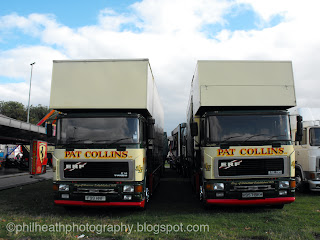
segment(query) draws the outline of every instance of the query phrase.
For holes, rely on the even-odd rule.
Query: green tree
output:
[[[35,124],[36,124],[44,117],[50,112],[48,107],[47,106],[43,106],[39,104],[40,105],[36,106],[31,105],[30,108],[30,123]]]
[[[0,101],[0,114],[7,116],[11,118],[26,122],[27,120],[27,107],[23,107],[25,106],[23,104],[18,102],[12,101],[4,102],[6,101]],[[30,120],[29,118],[30,123],[35,124],[36,124],[44,117],[50,112],[48,107],[40,104],[36,106],[31,105],[30,108]]]
[[[0,104],[0,112],[1,114],[9,117],[15,119],[22,121],[26,121],[27,119],[27,113],[26,109],[22,103],[17,102],[13,101],[9,101],[7,102],[1,101]]]

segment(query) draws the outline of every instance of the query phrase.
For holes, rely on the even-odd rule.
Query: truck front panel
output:
[[[146,149],[128,149],[125,151],[117,151],[117,149],[75,149],[71,152],[64,149],[56,149],[54,155],[54,178],[55,204],[60,205],[104,206],[135,206],[144,207],[146,186],[145,176],[146,168]]]
[[[258,204],[284,204],[294,201],[295,186],[294,177],[295,160],[293,146],[289,145],[280,147],[265,146],[263,147],[255,146],[243,146],[231,147],[227,149],[222,149],[219,147],[206,147],[202,148],[203,164],[203,190],[205,197],[207,203],[218,204],[241,204],[245,205]]]

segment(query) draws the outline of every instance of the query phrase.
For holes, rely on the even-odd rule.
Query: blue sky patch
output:
[[[283,21],[283,17],[281,15],[277,15],[273,16],[269,22],[263,22],[261,18],[250,8],[244,5],[239,5],[239,6],[232,8],[229,13],[224,16],[225,23],[211,24],[204,25],[201,30],[201,32],[205,33],[206,37],[211,38],[209,39],[214,39],[219,32],[223,30],[228,30],[232,32],[237,31],[244,31],[257,30],[268,27],[273,27],[277,25]]]
[[[231,9],[229,13],[224,16],[224,18],[225,22],[221,24],[222,23],[204,25],[201,30],[207,37],[212,39],[221,31],[225,29],[226,30],[234,31],[241,30],[247,31],[249,30],[258,29],[257,23],[259,19],[258,17],[253,10],[249,8],[242,5],[241,6],[233,7],[235,8]]]
[[[276,15],[272,17],[268,25],[268,27],[273,27],[279,24],[284,21],[284,16],[280,15]]]
[[[232,31],[242,30],[246,31],[251,30],[258,29],[258,27],[256,24],[259,19],[257,15],[256,15],[254,11],[248,8],[244,8],[240,9],[239,8],[231,10],[232,13],[227,15],[226,18],[227,24],[225,25],[225,29]]]
[[[27,81],[25,79],[17,78],[12,78],[8,77],[0,76],[0,84],[4,84],[15,83],[19,83]]]
[[[121,25],[119,30],[121,31],[119,32],[131,31],[129,32],[138,33],[142,33],[143,31],[143,29],[142,28],[138,28],[135,24],[136,23],[125,23],[127,24],[123,24]]]
[[[1,36],[0,47],[1,50],[4,51],[19,47],[30,46],[38,45],[42,44],[43,45],[40,38],[38,37],[33,37],[29,35],[31,34],[25,34],[19,29],[12,29],[8,30],[0,31]]]
[[[126,13],[132,11],[128,7],[132,4],[140,1],[132,0],[99,0],[95,1],[81,0],[59,0],[51,1],[37,0],[19,1],[13,0],[11,1],[5,1],[1,4],[0,13],[1,16],[9,15],[13,13],[17,13],[18,15],[27,17],[28,15],[33,13],[48,14],[53,14],[56,16],[57,22],[70,27],[75,28],[92,25],[96,25],[98,22],[98,16],[100,11],[106,8],[112,9],[116,12]]]

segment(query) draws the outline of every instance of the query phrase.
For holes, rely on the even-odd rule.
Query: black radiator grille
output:
[[[265,158],[247,159],[222,159],[218,160],[218,170],[219,176],[232,176],[255,175],[266,175],[270,176],[275,175],[280,175],[284,174],[284,158]]]
[[[83,161],[79,162],[72,162],[64,161],[63,166],[64,178],[73,178],[71,179],[80,178],[113,178],[113,179],[117,178],[121,178],[121,179],[129,177],[129,166],[128,162],[118,162],[120,161],[112,162],[87,162]]]

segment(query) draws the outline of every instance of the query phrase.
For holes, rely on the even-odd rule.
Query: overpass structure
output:
[[[8,117],[0,114],[0,144],[15,144],[17,145],[30,144],[30,141],[35,140],[40,140],[52,143],[54,142],[54,139],[52,138],[49,139],[46,134],[46,129],[47,128],[36,125],[17,120]]]

